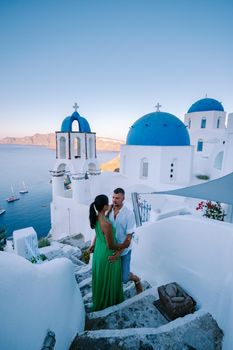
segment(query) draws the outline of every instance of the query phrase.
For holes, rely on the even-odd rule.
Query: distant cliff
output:
[[[14,137],[6,137],[0,140],[0,144],[12,144],[29,145],[44,146],[50,148],[55,149],[56,146],[55,141],[55,135],[54,133],[44,134],[38,134],[38,133],[32,136],[27,136],[18,138]],[[120,145],[124,143],[122,140],[118,140],[104,137],[97,137],[96,143],[97,149],[97,150],[102,151],[119,151],[120,149]]]

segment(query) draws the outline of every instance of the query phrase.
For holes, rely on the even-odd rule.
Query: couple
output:
[[[127,208],[123,204],[125,192],[122,188],[116,188],[113,194],[113,204],[109,207],[108,197],[104,195],[100,195],[96,197],[94,202],[90,206],[90,216],[89,214],[91,228],[95,229],[96,235],[94,240],[90,248],[90,252],[94,252],[92,264],[92,284],[93,306],[93,311],[97,311],[116,304],[120,303],[124,300],[123,291],[123,286],[122,282],[126,283],[130,280],[134,281],[137,293],[143,292],[140,280],[137,276],[130,272],[130,268],[131,250],[130,245],[135,225],[134,216],[132,212]]]

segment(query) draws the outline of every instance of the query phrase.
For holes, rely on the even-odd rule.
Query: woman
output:
[[[104,214],[108,211],[109,205],[108,197],[104,195],[100,195],[95,198],[95,201],[90,206],[90,212],[89,216],[91,228],[95,229],[96,235],[93,243],[89,250],[94,252],[92,266],[92,290],[93,304],[92,311],[97,311],[116,304],[120,303],[124,300],[121,271],[121,263],[120,259],[117,259],[112,262],[108,259],[117,251],[128,247],[131,242],[127,239],[121,244],[116,244],[115,232],[111,224]]]

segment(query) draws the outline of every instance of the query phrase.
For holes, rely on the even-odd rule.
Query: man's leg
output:
[[[143,291],[142,286],[140,280],[138,276],[130,272],[131,253],[131,249],[126,255],[121,256],[121,261],[122,275],[122,279],[123,283],[127,283],[130,280],[134,282],[135,284],[136,291],[138,294],[142,292]]]
[[[131,254],[131,250],[125,255],[121,256],[121,263],[122,275],[122,279],[123,283],[127,283],[129,281],[130,275],[130,268]]]

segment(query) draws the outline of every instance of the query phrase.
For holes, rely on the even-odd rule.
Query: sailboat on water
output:
[[[13,186],[11,186],[11,189],[12,195],[7,198],[6,200],[8,203],[13,202],[20,199],[19,197],[15,196]]]
[[[21,194],[25,194],[29,192],[25,185],[24,181],[22,182],[23,188],[18,192]]]
[[[0,215],[1,215],[7,211],[5,209],[0,207]]]

